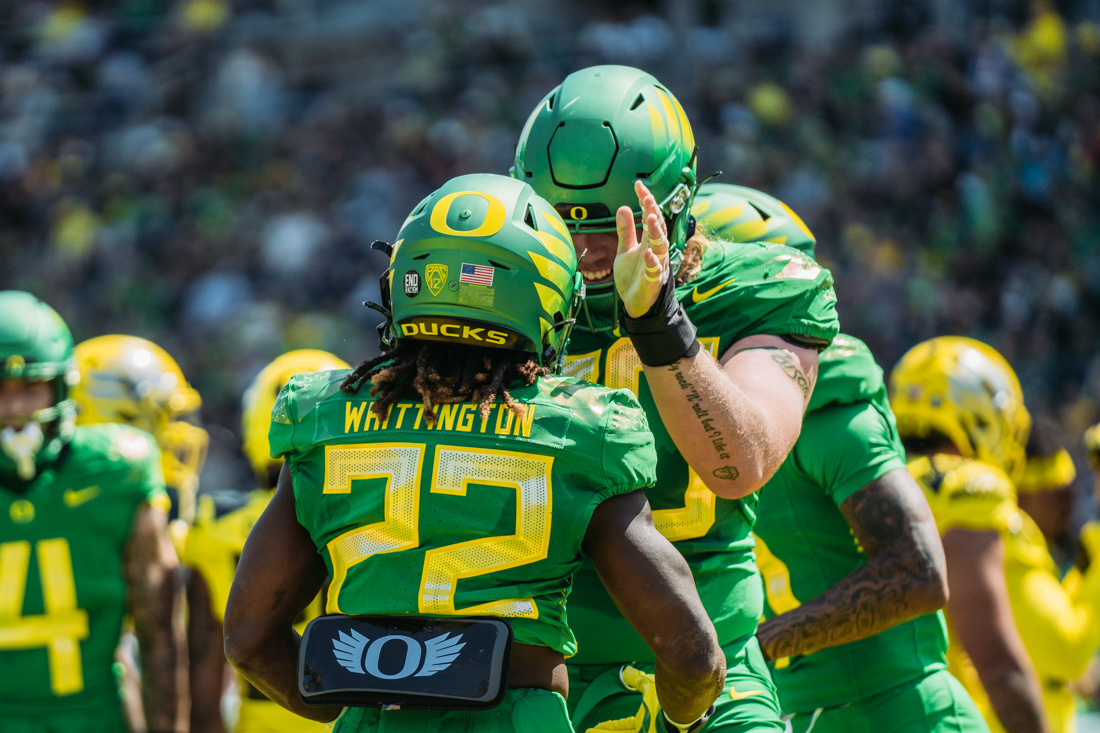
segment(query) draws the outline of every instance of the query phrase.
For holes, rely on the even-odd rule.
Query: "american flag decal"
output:
[[[492,286],[493,282],[495,268],[491,266],[478,265],[466,263],[462,263],[461,268],[459,282],[487,286]]]

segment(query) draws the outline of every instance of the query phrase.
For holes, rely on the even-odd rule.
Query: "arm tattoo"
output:
[[[684,394],[684,398],[691,408],[717,455],[720,459],[729,460],[730,452],[722,432],[714,424],[714,420],[703,406],[701,396],[696,386],[690,382],[688,378],[680,368],[677,362],[668,367],[674,374],[677,382]],[[714,470],[713,475],[717,478],[733,481],[739,477],[739,470],[734,466],[727,465]]]
[[[799,387],[805,399],[809,396],[810,388],[808,381],[801,369],[796,362],[794,356],[789,350],[774,348],[770,358],[779,365],[787,376],[791,378]]]
[[[797,363],[793,354],[787,349],[780,347],[765,345],[741,348],[733,353],[733,357],[743,352],[753,350],[763,350],[775,352],[769,357],[783,369],[784,373],[796,383],[802,391],[804,398],[808,398],[810,391],[810,385],[804,373]]]
[[[889,481],[890,473],[856,493],[845,502],[842,510],[868,559],[866,563],[815,598],[793,610],[773,618],[761,625],[757,634],[766,656],[773,659],[807,653],[869,637],[895,625],[939,608],[944,603],[942,553],[938,559],[930,542],[939,543],[938,535],[927,539],[928,527],[915,527],[910,518],[910,499]]]

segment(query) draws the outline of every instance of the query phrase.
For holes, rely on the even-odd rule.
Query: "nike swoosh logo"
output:
[[[693,303],[697,304],[711,297],[720,290],[733,283],[733,278],[709,290],[704,291],[700,291],[698,287],[695,288],[692,293],[692,299]]]
[[[731,699],[736,700],[744,699],[765,693],[761,690],[752,690],[738,693],[732,685],[729,692]]]
[[[64,491],[62,496],[64,504],[70,508],[74,508],[86,503],[99,496],[101,492],[99,486],[93,486],[78,490],[70,489]]]

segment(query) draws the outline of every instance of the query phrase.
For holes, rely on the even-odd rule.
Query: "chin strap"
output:
[[[22,480],[28,481],[35,477],[36,471],[36,458],[44,443],[44,434],[38,422],[29,422],[20,431],[8,425],[0,433],[0,449],[15,463],[19,475]]]

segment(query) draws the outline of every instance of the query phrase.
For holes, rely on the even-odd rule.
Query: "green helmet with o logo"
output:
[[[572,231],[615,231],[615,213],[620,206],[630,206],[639,222],[641,214],[633,182],[642,180],[653,194],[670,224],[670,243],[677,252],[687,239],[689,211],[696,184],[696,147],[693,132],[682,107],[669,90],[650,74],[631,67],[607,65],[585,68],[570,75],[541,102],[526,121],[517,146],[512,176],[529,183],[556,208]]]
[[[389,303],[388,339],[412,338],[533,352],[541,364],[559,369],[577,305],[585,292],[569,232],[557,212],[527,184],[501,175],[477,174],[455,177],[419,204],[406,219],[391,250],[391,263],[383,281]]]
[[[691,211],[701,227],[719,239],[732,242],[771,242],[795,248],[812,257],[815,255],[816,239],[798,215],[778,199],[752,188],[722,183],[704,183],[699,189]]]
[[[64,445],[72,436],[77,410],[70,391],[79,379],[74,356],[74,344],[69,328],[55,310],[30,293],[10,290],[0,292],[0,379],[16,379],[34,382],[43,381],[50,383],[54,391],[54,404],[29,416],[31,421],[38,424],[40,441],[28,448],[14,446],[25,441],[28,435],[25,429],[19,433],[4,430],[4,436],[0,436],[0,474],[18,474],[29,481],[40,468],[56,459]]]

